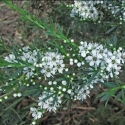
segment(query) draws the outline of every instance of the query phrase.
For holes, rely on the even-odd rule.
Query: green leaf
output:
[[[120,10],[116,12],[115,16],[117,17],[122,14],[121,13],[121,11],[125,8],[120,9]]]
[[[16,99],[11,105],[7,106],[8,107],[3,110],[5,111],[15,106],[16,104],[17,106],[17,102],[18,103],[25,97],[21,97],[21,98]]]
[[[122,95],[122,91],[118,92],[119,93],[115,96],[115,100],[116,98],[118,100]]]
[[[15,72],[13,74],[12,71],[10,70],[10,72],[9,72],[10,75],[8,79],[14,79],[15,77],[17,80],[19,79],[18,77],[19,77],[18,74],[23,70],[19,68],[17,70],[15,70]],[[17,79],[18,78],[18,79]]]
[[[56,81],[59,82],[57,81],[62,81],[66,78],[57,78]]]
[[[88,79],[87,83],[91,83],[92,79],[93,81],[96,75],[97,75],[98,71],[96,71],[96,73],[95,71],[89,79]]]
[[[92,70],[87,69],[89,70],[85,69],[87,70],[82,70],[82,72],[87,73],[94,72],[96,71]]]
[[[24,74],[22,75],[21,76],[21,77],[16,80],[22,81],[23,79],[24,81],[25,75]]]
[[[108,46],[109,44],[110,46],[111,42],[110,40],[106,38],[105,42],[106,42]]]
[[[117,40],[118,42],[116,35],[113,35],[112,37],[113,41],[113,45],[116,46],[117,44]]]
[[[105,32],[105,34],[109,34],[114,31],[117,27],[118,26],[115,26],[111,28]]]
[[[116,83],[110,82],[107,82],[103,83],[99,83],[102,85],[109,88],[117,87],[118,85]]]
[[[109,99],[107,99],[105,104],[105,108],[107,106]]]
[[[107,92],[109,92],[108,89],[107,91],[103,92],[99,94],[98,94],[96,98],[99,98],[105,95],[106,95]]]
[[[88,80],[86,84],[88,84],[90,84],[93,79],[94,79],[98,72],[98,69],[97,71],[92,74],[92,75]],[[80,86],[80,90],[81,89],[85,84],[83,84]]]
[[[70,32],[71,28],[69,27],[66,33],[66,37],[68,37],[68,35]]]
[[[23,96],[28,96],[36,94],[38,91],[38,89],[36,87],[35,89],[31,88],[30,90],[26,90],[23,94]]]
[[[93,87],[94,91],[98,91],[98,86],[95,84],[93,84]]]
[[[53,102],[52,105],[54,106],[57,101],[58,103],[57,96],[56,94],[53,98]]]
[[[6,61],[2,58],[0,58],[0,66],[1,68],[8,67],[13,67],[17,68],[21,67],[25,67],[26,66],[19,63],[14,63],[16,62],[12,63]],[[24,61],[23,60],[23,62],[24,62]]]
[[[63,31],[60,25],[57,23],[56,25],[59,33],[62,34],[63,32]]]
[[[124,105],[125,103],[125,96],[123,88],[121,92],[122,92],[122,101]]]
[[[109,99],[111,97],[110,93],[108,93],[102,97],[100,101],[104,101]]]
[[[65,92],[64,97],[69,100],[70,99],[71,99],[70,95],[66,93]]]
[[[0,67],[4,68],[2,67],[7,66],[10,64],[10,63],[6,61],[2,58],[0,58]]]

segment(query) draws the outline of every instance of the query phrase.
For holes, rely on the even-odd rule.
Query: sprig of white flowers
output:
[[[96,76],[94,81],[91,83],[96,83],[100,81],[100,82],[104,82],[106,79],[106,82],[109,78],[113,78],[113,72],[116,78],[117,76],[118,78],[119,72],[120,74],[122,64],[124,64],[123,53],[122,49],[120,46],[116,51],[115,49],[112,53],[112,51],[107,49],[106,47],[102,45],[97,43],[93,43],[81,42],[79,48],[79,53],[83,59],[84,60],[89,64],[89,67],[93,67],[95,69],[100,69],[100,70]],[[89,74],[92,75],[92,73]]]
[[[32,65],[28,67],[24,67],[23,69],[23,73],[26,75],[26,79],[28,79],[33,76],[35,76],[35,69],[38,68],[40,69],[40,73],[44,75],[46,79],[47,76],[48,78],[53,76],[57,73],[61,73],[62,75],[64,68],[65,70],[65,65],[63,61],[64,57],[64,56],[57,52],[51,52],[41,53],[37,50],[33,50],[28,46],[26,46],[21,49],[20,49],[18,54],[20,54],[17,57],[13,54],[15,53],[9,54],[9,55],[5,57],[5,60],[11,63],[21,63],[21,64],[23,63],[18,60],[21,60],[25,62],[27,62]],[[39,62],[38,55],[39,55],[41,59]]]
[[[88,1],[74,0],[74,4],[71,5],[72,9],[70,15],[72,17],[77,17],[75,16],[79,17],[84,20],[89,20],[96,21],[100,22],[100,21],[105,15],[104,11],[102,10],[105,10],[105,12],[110,12],[113,16],[117,15],[115,14],[120,11],[122,7],[122,11],[120,17],[119,15],[119,19],[125,21],[125,4],[124,0],[121,1],[121,4],[117,5],[113,5],[111,2],[102,0],[98,1],[99,0],[95,1]],[[99,9],[100,7],[104,9]]]
[[[78,53],[70,58],[70,54],[67,58],[60,53],[58,52],[44,52],[44,53],[34,49],[32,49],[28,46],[24,47],[20,49],[18,54],[16,55],[12,53],[5,57],[5,60],[11,63],[22,63],[22,61],[28,62],[31,65],[28,67],[24,66],[23,71],[26,79],[30,79],[30,77],[32,81],[32,76],[36,76],[33,78],[38,78],[39,80],[39,75],[44,75],[45,83],[46,81],[46,86],[44,86],[43,92],[42,92],[37,101],[38,105],[37,107],[31,107],[30,111],[35,120],[36,120],[42,117],[43,113],[47,111],[51,112],[52,111],[56,112],[56,111],[61,105],[66,97],[66,96],[71,99],[74,100],[80,100],[82,101],[88,97],[89,97],[91,89],[93,89],[93,84],[99,83],[99,82],[103,83],[109,79],[109,78],[118,77],[119,73],[121,72],[121,68],[125,61],[125,51],[124,53],[121,47],[120,47],[116,50],[117,49],[112,49],[110,50],[104,45],[97,43],[89,43],[81,41],[79,46],[78,47]],[[84,70],[88,70],[91,72],[87,72],[89,73],[83,75],[82,78],[83,82],[76,82],[75,83],[74,78],[81,78],[80,73],[76,72],[75,71],[79,71],[79,69],[84,72]],[[18,97],[23,96],[23,93],[18,93],[13,94],[14,97]],[[76,67],[72,75],[70,73],[70,67]],[[93,71],[96,71],[97,73],[89,83],[89,77],[90,79],[93,75]],[[36,69],[38,69],[39,73],[36,74]],[[59,73],[59,75],[56,79],[55,74],[57,76]],[[111,44],[110,47],[114,47]],[[70,49],[71,52],[74,49]],[[56,80],[60,79],[61,76],[61,80]],[[71,40],[71,42],[73,41],[75,40]],[[32,123],[35,124],[35,122]],[[19,61],[22,60],[21,62]]]
[[[72,4],[73,8],[70,15],[72,17],[78,16],[85,20],[87,19],[91,19],[95,21],[96,20],[98,19],[98,11],[94,6],[94,2],[92,1],[87,1],[89,2],[83,1],[74,1],[74,5],[73,6]]]

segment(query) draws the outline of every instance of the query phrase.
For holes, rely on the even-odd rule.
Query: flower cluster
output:
[[[65,67],[65,65],[63,61],[64,58],[61,54],[53,52],[46,52],[43,56],[40,64],[36,64],[36,66],[41,68],[41,71],[40,72],[46,76],[44,77],[50,77],[54,75],[55,75],[56,72],[61,73],[63,73],[63,71]]]
[[[54,111],[55,112],[59,106],[60,106],[62,102],[61,95],[54,95],[56,94],[52,91],[47,91],[49,92],[46,91],[45,90],[39,98],[38,102],[38,106],[39,108],[32,107],[31,106],[30,111],[35,120],[41,118],[42,114],[46,111],[50,111],[48,112]]]
[[[51,87],[49,91],[46,87],[45,90],[39,98],[37,102],[38,102],[38,108],[32,107],[31,107],[30,111],[32,115],[34,118],[34,120],[36,120],[42,117],[43,113],[45,113],[47,111],[51,112],[52,111],[56,112],[57,108],[59,108],[63,102],[63,100],[65,93],[67,93],[71,99],[77,100],[81,100],[82,101],[87,98],[88,95],[89,97],[90,91],[93,87],[92,85],[85,85],[81,88],[80,89],[80,84],[73,84],[70,89],[65,89],[67,88],[63,87],[67,85],[67,82],[63,80],[63,81],[60,83],[64,86],[58,85],[56,81],[50,81],[47,83],[51,86],[53,83],[53,85],[57,85],[56,86],[55,88]]]
[[[108,78],[113,78],[113,76],[116,77],[118,76],[120,71],[121,71],[121,67],[124,62],[124,60],[122,56],[123,55],[122,48],[120,47],[116,50],[113,51],[109,50],[104,46],[100,44],[94,43],[81,42],[81,45],[79,47],[79,53],[83,59],[89,66],[88,70],[89,68],[90,70],[95,69],[99,69],[99,70],[96,76],[95,75],[95,79],[91,82],[94,83],[96,83],[100,81],[101,82],[105,82],[103,81],[110,79]],[[90,72],[89,75],[92,75],[92,72]]]
[[[74,97],[75,100],[79,100],[82,101],[88,97],[90,93],[90,91],[93,87],[93,85],[91,84],[89,85],[85,85],[81,88],[80,89],[80,85],[76,85],[77,88],[75,88],[75,93],[76,93]]]
[[[71,17],[78,16],[85,20],[87,19],[91,19],[95,21],[96,20],[98,19],[98,11],[94,6],[94,2],[92,1],[87,1],[89,2],[83,1],[74,1],[73,9],[72,10],[70,15]]]
[[[122,8],[123,10],[123,11],[119,17],[120,18],[124,20],[125,18],[124,19],[125,6],[122,7],[123,4],[124,4],[124,0],[120,1],[122,2],[117,5],[112,4],[111,2],[107,1],[99,0],[101,1],[74,1],[74,4],[72,6],[73,8],[70,14],[71,17],[73,17],[77,16],[84,20],[88,20],[97,21],[101,22],[99,21],[105,16],[105,12],[107,12],[114,16],[115,18],[117,11],[118,13],[121,9]]]
[[[50,77],[54,75],[58,72],[59,73],[63,73],[63,71],[65,68],[65,64],[63,63],[64,55],[63,57],[60,53],[56,52],[49,52],[41,53],[37,50],[33,50],[28,46],[26,46],[19,50],[19,52],[17,56],[14,55],[14,53],[10,54],[9,55],[5,57],[5,60],[11,63],[19,63],[23,65],[22,62],[26,62],[30,65],[23,68],[23,72],[26,76],[27,80],[28,79],[33,76],[35,75],[35,71],[37,67],[38,68],[40,69],[40,73],[43,74],[44,74],[45,77]],[[40,60],[39,58],[40,56]],[[21,63],[20,61],[21,60]]]
[[[40,119],[42,115],[42,113],[39,109],[32,107],[31,106],[30,111],[32,115],[32,118],[33,116],[35,120],[38,119]]]
[[[38,106],[40,106],[40,108],[50,112],[50,111],[54,111],[55,113],[56,110],[62,102],[61,97],[62,96],[57,95],[59,96],[55,95],[54,94],[54,93],[50,91],[48,92],[43,92],[42,96],[40,97],[39,98],[38,102]],[[44,101],[42,100],[50,96],[51,94],[52,96]]]
[[[25,74],[27,78],[29,78],[34,75],[34,69],[35,71],[33,64],[35,63],[36,64],[38,60],[37,59],[38,51],[37,50],[33,50],[28,46],[26,46],[21,49],[19,49],[19,51],[16,56],[14,53],[10,54],[4,58],[6,59],[5,60],[11,63],[20,63],[21,65],[25,64],[22,62],[25,62],[29,64],[29,66],[23,68],[23,73]]]
[[[16,97],[21,97],[22,94],[20,93],[14,93],[13,96]]]

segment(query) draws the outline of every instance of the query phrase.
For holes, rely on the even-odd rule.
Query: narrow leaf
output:
[[[115,26],[111,28],[105,32],[105,34],[109,34],[117,28],[117,26]]]
[[[109,99],[111,97],[110,93],[108,93],[102,97],[100,101],[104,101]]]

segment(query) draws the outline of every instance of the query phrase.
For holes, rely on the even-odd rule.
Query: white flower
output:
[[[12,95],[15,97],[17,97],[17,94],[15,93]]]
[[[99,54],[97,50],[92,50],[91,55],[91,56],[86,57],[86,61],[89,62],[90,66],[95,66],[93,65],[99,66],[99,65],[101,62],[101,58],[102,58],[101,54]]]
[[[37,123],[34,121],[33,120],[32,125],[35,125]]]
[[[62,89],[61,85],[60,87],[59,85],[58,89]]]
[[[83,100],[87,98],[87,95],[88,97],[90,93],[90,89],[91,89],[88,85],[84,85],[80,90],[80,85],[78,85],[78,89],[77,87],[75,91],[76,95],[76,99],[79,100],[83,101]],[[91,87],[92,87],[92,86],[91,85]]]
[[[62,91],[65,92],[66,90],[66,88],[63,88]]]
[[[68,68],[65,68],[66,73],[68,70]]]
[[[79,61],[77,64],[78,68],[79,67],[82,65]]]
[[[52,91],[55,89],[52,87],[49,89]]]
[[[70,94],[71,94],[72,90],[70,88],[67,92]]]
[[[55,85],[58,83],[55,81],[52,83]]]
[[[65,69],[65,64],[63,62],[63,58],[64,58],[61,54],[53,52],[47,52],[43,55],[42,60],[41,73],[44,74],[45,77],[50,77],[56,74],[56,72],[63,73],[64,67]]]
[[[23,95],[20,93],[18,93],[17,96],[20,97]]]
[[[64,79],[62,82],[63,85],[66,85],[67,83]]]
[[[52,81],[49,81],[48,84],[51,85],[52,85]]]
[[[94,6],[94,2],[92,1],[86,1],[88,2],[84,1],[74,1],[73,9],[72,10],[70,14],[71,17],[75,17],[76,15],[80,17],[85,20],[87,19],[91,19],[95,21],[96,20],[98,19],[98,12],[96,8]]]
[[[31,106],[30,111],[32,115],[32,118],[33,116],[35,120],[40,119],[42,115],[42,112],[39,112],[36,108],[32,107]]]
[[[51,77],[52,76],[50,72],[46,72],[45,75],[47,77]]]
[[[76,59],[75,58],[74,63],[77,63],[79,61]]]
[[[61,97],[60,96],[56,96],[56,100],[53,105],[53,101],[55,97],[53,96],[49,98],[47,98],[44,102],[43,98],[44,99],[49,96],[53,94],[54,93],[49,92],[45,92],[45,90],[42,95],[41,97],[40,95],[38,102],[38,106],[40,106],[40,108],[50,112],[50,111],[54,111],[54,113],[62,102]]]
[[[84,51],[82,51],[81,55],[82,57],[86,57],[86,52]]]
[[[73,61],[70,61],[70,65],[73,65],[74,64]]]
[[[12,53],[13,54],[9,54],[9,56],[6,56],[5,59],[6,61],[11,63],[18,62],[16,59],[15,55]]]

